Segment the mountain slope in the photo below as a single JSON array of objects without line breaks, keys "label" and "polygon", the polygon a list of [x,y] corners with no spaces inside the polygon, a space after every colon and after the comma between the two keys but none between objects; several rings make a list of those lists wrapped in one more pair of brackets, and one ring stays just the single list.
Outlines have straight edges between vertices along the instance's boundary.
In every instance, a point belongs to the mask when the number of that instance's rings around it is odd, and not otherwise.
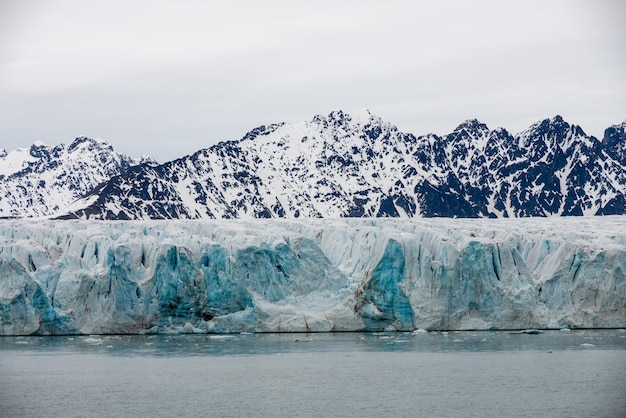
[{"label": "mountain slope", "polygon": [[442,137],[431,135],[417,137],[400,131],[394,126],[367,112],[354,117],[338,111],[305,122],[260,126],[239,140],[221,143],[186,157],[154,167],[139,166],[113,178],[73,204],[62,218],[124,219],[316,217],[501,217],[614,214],[625,213],[626,171],[620,158],[624,137],[616,127],[617,139],[610,132],[602,142],[585,134],[579,126],[568,124],[559,116],[541,121],[515,136],[500,128],[493,130],[475,120],[467,120],[451,133]]},{"label": "mountain slope", "polygon": [[50,146],[37,142],[29,148],[16,149],[8,153],[4,150],[0,150],[0,217],[27,216],[27,217],[52,215],[92,189],[99,184],[125,171],[130,167],[144,162],[155,164],[151,159],[136,160],[116,152],[105,142],[85,137],[78,137],[69,145]]},{"label": "mountain slope", "polygon": [[614,159],[619,162],[624,166],[626,166],[626,121],[625,121],[618,125],[614,125],[606,129],[603,138],[602,143],[605,148],[607,153]]}]

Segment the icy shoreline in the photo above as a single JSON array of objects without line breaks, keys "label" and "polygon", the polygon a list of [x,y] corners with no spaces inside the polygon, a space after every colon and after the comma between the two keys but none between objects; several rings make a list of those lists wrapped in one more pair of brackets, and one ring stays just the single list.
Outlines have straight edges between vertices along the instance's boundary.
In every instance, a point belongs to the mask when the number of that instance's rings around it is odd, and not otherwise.
[{"label": "icy shoreline", "polygon": [[626,216],[610,217],[498,219],[388,219],[157,221],[88,221],[0,220],[0,335],[127,334],[180,332],[195,333],[373,331],[451,330],[597,328],[622,328],[626,326]]}]

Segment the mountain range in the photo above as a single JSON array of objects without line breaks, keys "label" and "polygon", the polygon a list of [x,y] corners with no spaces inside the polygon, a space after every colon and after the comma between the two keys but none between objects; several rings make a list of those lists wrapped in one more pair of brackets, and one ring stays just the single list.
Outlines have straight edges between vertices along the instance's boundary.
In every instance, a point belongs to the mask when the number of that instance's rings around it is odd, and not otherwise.
[{"label": "mountain range", "polygon": [[152,165],[157,163],[152,159],[147,157],[135,159],[117,152],[106,142],[85,137],[78,137],[69,145],[61,144],[53,147],[38,141],[29,148],[19,148],[9,152],[0,148],[0,217],[37,217],[54,215],[73,201],[89,192],[100,183],[110,180],[114,176],[121,174],[132,166],[140,164]]},{"label": "mountain range", "polygon": [[[450,134],[417,136],[399,131],[395,126],[368,112],[352,115],[336,111],[304,122],[273,124],[256,128],[237,141],[222,142],[188,156],[158,165],[152,160],[134,160],[116,153],[104,143],[80,137],[69,147],[44,148],[34,144],[23,168],[6,170],[7,152],[0,153],[0,216],[31,216],[52,215],[62,218],[116,219],[289,218],[389,217],[511,217],[625,214],[626,210],[626,122],[607,128],[602,140],[588,135],[578,125],[571,125],[558,116],[540,121],[514,136],[503,128],[490,129],[475,119],[465,121]],[[82,158],[70,159],[75,150],[85,154]],[[68,171],[67,164],[69,160],[76,162]]]}]

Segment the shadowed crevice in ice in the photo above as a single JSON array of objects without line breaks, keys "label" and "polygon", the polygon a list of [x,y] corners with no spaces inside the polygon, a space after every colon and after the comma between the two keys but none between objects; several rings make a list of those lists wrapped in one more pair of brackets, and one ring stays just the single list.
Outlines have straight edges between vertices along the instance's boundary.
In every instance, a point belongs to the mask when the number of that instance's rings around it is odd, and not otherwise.
[{"label": "shadowed crevice in ice", "polygon": [[405,279],[405,257],[400,243],[394,240],[389,240],[382,258],[362,287],[361,292],[357,293],[356,312],[362,316],[367,329],[385,329],[388,325],[392,325],[399,330],[413,330],[413,311],[408,298],[400,287]]}]

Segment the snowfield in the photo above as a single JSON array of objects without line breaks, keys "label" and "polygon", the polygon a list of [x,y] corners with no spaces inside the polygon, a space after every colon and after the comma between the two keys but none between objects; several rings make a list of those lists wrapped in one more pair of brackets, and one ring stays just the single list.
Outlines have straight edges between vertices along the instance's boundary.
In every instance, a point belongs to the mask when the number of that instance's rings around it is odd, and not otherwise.
[{"label": "snowfield", "polygon": [[187,332],[192,333],[356,331],[360,330],[586,328],[626,327],[626,216],[504,219],[376,219],[96,221],[0,220],[0,335],[106,334]]}]

